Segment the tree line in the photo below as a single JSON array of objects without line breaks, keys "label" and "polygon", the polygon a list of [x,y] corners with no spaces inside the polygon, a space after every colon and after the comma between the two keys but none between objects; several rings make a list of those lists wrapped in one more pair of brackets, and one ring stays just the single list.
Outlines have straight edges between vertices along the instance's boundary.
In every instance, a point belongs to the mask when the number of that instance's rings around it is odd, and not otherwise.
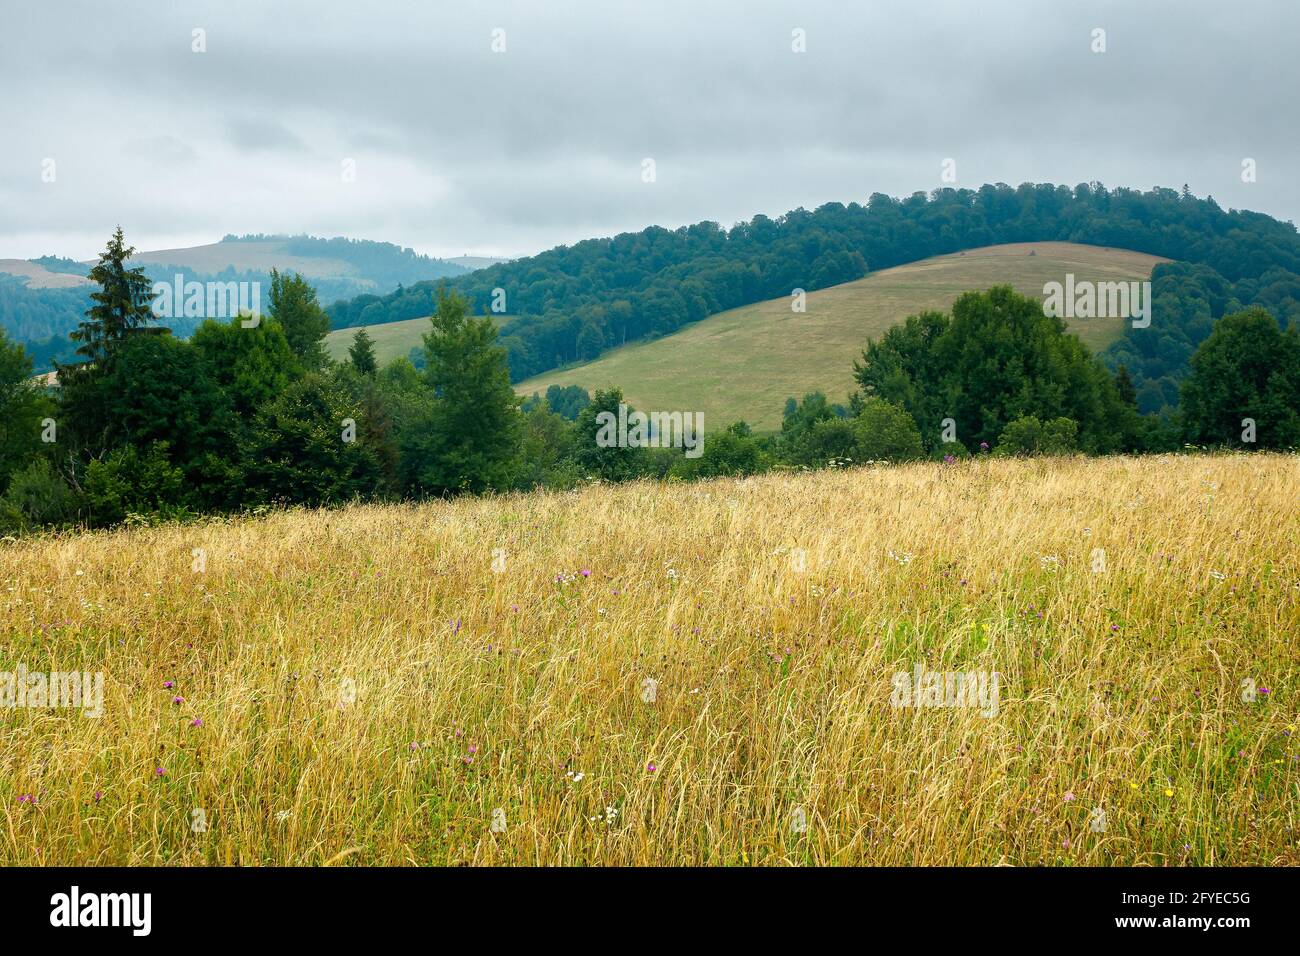
[{"label": "tree line", "polygon": [[20,344],[0,340],[0,534],[66,526],[100,526],[287,505],[329,505],[355,500],[395,500],[540,488],[570,489],[594,480],[685,480],[924,458],[951,460],[980,455],[1175,451],[1187,444],[1285,449],[1300,445],[1300,334],[1258,305],[1232,312],[1215,322],[1189,359],[1178,411],[1143,414],[1126,366],[1113,373],[1037,301],[1003,287],[961,295],[949,311],[916,314],[867,345],[854,369],[858,390],[838,403],[817,392],[787,401],[779,434],[757,435],[743,422],[707,423],[702,450],[601,442],[602,422],[627,411],[622,391],[556,387],[521,401],[511,388],[507,352],[491,315],[474,315],[468,297],[445,285],[437,290],[418,368],[405,356],[379,368],[368,333],[357,330],[347,362],[331,362],[322,344],[331,324],[311,285],[300,276],[273,273],[265,314],[204,321],[187,341],[154,324],[149,276],[128,264],[132,251],[118,229],[90,274],[98,289],[74,336],[78,362],[58,365],[56,388],[31,379],[32,361]]}]

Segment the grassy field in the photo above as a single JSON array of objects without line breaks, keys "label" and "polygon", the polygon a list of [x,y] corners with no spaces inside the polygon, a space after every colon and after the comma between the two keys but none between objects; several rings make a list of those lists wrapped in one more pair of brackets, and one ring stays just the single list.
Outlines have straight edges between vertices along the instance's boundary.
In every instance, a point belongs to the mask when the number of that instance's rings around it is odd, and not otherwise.
[{"label": "grassy field", "polygon": [[[432,327],[428,316],[419,318],[365,327],[367,333],[373,341],[376,358],[381,367],[396,358],[407,356],[412,347],[422,346],[422,337]],[[352,344],[358,328],[345,328],[331,331],[326,335],[325,346],[330,357],[338,361],[348,360],[348,350]]]},{"label": "grassy field", "polygon": [[[934,463],[675,485],[595,486],[571,493],[306,512],[0,543],[2,671],[103,671],[103,716],[73,710],[0,708],[0,864],[1300,864],[1300,749],[1296,743],[1300,574],[1300,463],[1295,456],[1261,455]],[[895,706],[894,674],[925,670],[998,674],[995,716],[987,708]]]},{"label": "grassy field", "polygon": [[[579,385],[589,389],[620,385],[631,404],[642,409],[703,411],[707,421],[720,425],[743,418],[759,430],[778,429],[785,400],[819,389],[838,402],[855,388],[851,369],[867,342],[910,315],[928,309],[947,309],[962,292],[1008,282],[1021,293],[1041,298],[1044,282],[1062,281],[1069,271],[1079,280],[1147,279],[1160,258],[1143,254],[1068,243],[1030,243],[987,247],[883,270],[856,281],[807,294],[807,313],[793,314],[788,296],[718,314],[657,341],[617,349],[588,364],[522,381],[515,387],[522,396],[545,391],[550,384]],[[1118,337],[1123,323],[1117,319],[1079,320],[1072,329],[1096,352]]]}]

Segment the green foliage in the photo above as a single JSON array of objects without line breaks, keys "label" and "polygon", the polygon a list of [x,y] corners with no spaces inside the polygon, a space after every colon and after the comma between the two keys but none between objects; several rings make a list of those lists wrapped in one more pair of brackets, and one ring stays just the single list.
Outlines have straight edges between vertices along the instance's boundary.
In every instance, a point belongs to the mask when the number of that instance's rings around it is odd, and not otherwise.
[{"label": "green foliage", "polygon": [[304,369],[311,371],[322,369],[329,361],[322,341],[330,329],[330,319],[317,300],[317,293],[310,283],[299,274],[287,275],[271,270],[270,313],[283,329],[291,349]]},{"label": "green foliage", "polygon": [[1300,335],[1294,325],[1284,333],[1266,310],[1257,307],[1223,317],[1191,359],[1191,374],[1182,386],[1182,410],[1185,439],[1194,444],[1243,445],[1248,420],[1254,422],[1255,433],[1253,447],[1279,449],[1300,446]]},{"label": "green foliage", "polygon": [[105,446],[118,449],[125,446],[165,448],[169,461],[183,473],[190,502],[199,508],[224,505],[234,476],[231,463],[235,448],[236,420],[227,394],[223,392],[197,347],[167,335],[134,336],[120,345],[99,371],[101,376],[93,389],[99,396],[100,408],[106,420]]},{"label": "green foliage", "polygon": [[1260,255],[1256,262],[1235,265],[1236,281],[1232,281],[1211,266],[1195,260],[1201,258],[1195,252],[1187,257],[1194,261],[1159,264],[1152,272],[1153,323],[1147,328],[1126,328],[1123,337],[1106,350],[1101,357],[1113,369],[1123,364],[1132,379],[1139,410],[1144,413],[1158,412],[1178,406],[1180,382],[1190,373],[1190,357],[1209,336],[1217,319],[1255,305],[1270,312],[1285,329],[1300,324],[1300,276],[1295,265],[1285,269],[1269,266],[1270,256]]},{"label": "green foliage", "polygon": [[80,497],[71,489],[46,458],[36,458],[20,471],[14,474],[4,495],[0,500],[0,533],[15,534],[43,527],[64,525],[74,520],[80,508]]},{"label": "green foliage", "polygon": [[180,469],[170,464],[166,442],[156,442],[143,451],[131,444],[114,450],[107,458],[91,461],[86,470],[84,485],[85,495],[91,521],[98,526],[121,522],[130,515],[156,515],[164,517],[180,517],[188,513],[183,505],[184,477]]},{"label": "green foliage", "polygon": [[266,403],[282,393],[290,383],[303,375],[303,370],[280,324],[272,318],[262,316],[255,327],[243,327],[244,320],[238,317],[226,322],[207,320],[198,329],[190,341],[198,351],[217,383],[230,399],[234,410],[239,416],[250,416]]},{"label": "green foliage", "polygon": [[[367,432],[368,424],[360,409],[340,386],[317,372],[292,383],[280,396],[260,409],[241,441],[240,456],[246,489],[242,503],[326,504],[342,502],[373,493],[383,472]],[[351,432],[348,419],[354,423],[355,432]]]},{"label": "green foliage", "polygon": [[510,387],[505,351],[496,344],[497,330],[491,318],[469,316],[465,298],[444,289],[439,292],[436,314],[431,319],[431,330],[424,338],[426,362],[425,377],[434,399],[420,430],[407,435],[403,451],[409,483],[420,492],[437,494],[510,488],[514,484],[521,424],[517,398]]},{"label": "green foliage", "polygon": [[1077,423],[1068,418],[1060,417],[1044,422],[1031,415],[1016,419],[1008,423],[1001,432],[994,454],[1002,456],[1049,455],[1068,454],[1076,450]]},{"label": "green foliage", "polygon": [[781,445],[785,457],[791,462],[809,467],[840,466],[867,461],[898,461],[921,457],[923,453],[921,437],[911,416],[898,406],[874,397],[852,403],[856,414],[850,415],[842,407],[829,405],[821,393],[810,393],[801,404],[787,407]]},{"label": "green foliage", "polygon": [[101,287],[90,296],[94,304],[86,313],[87,317],[70,336],[75,341],[82,343],[76,352],[91,361],[101,361],[128,335],[154,319],[150,304],[152,284],[141,268],[127,268],[125,262],[136,250],[126,246],[122,230],[118,227],[95,266],[89,271],[89,278]]},{"label": "green foliage", "polygon": [[576,426],[551,410],[547,401],[543,399],[529,408],[524,414],[520,454],[520,468],[517,480],[518,487],[525,489],[537,487],[564,489],[575,487],[583,477],[572,457],[576,434]]},{"label": "green foliage", "polygon": [[[591,403],[591,398],[585,389],[577,385],[561,386],[553,383],[547,389],[544,400],[548,408],[568,421],[576,421],[578,414]],[[521,411],[528,412],[539,405],[543,399],[535,392],[530,398],[524,400],[521,406]]]},{"label": "green foliage", "polygon": [[375,373],[377,366],[373,341],[364,329],[359,329],[354,336],[352,345],[349,350],[349,355],[352,366],[360,373],[367,375]]},{"label": "green foliage", "polygon": [[982,442],[994,444],[1010,421],[1029,415],[1072,419],[1079,423],[1080,445],[1089,452],[1109,452],[1123,447],[1126,410],[1110,375],[1075,336],[1067,334],[1061,319],[1046,315],[1037,300],[1019,295],[1006,285],[981,293],[967,292],[954,303],[950,317],[935,312],[913,317],[868,346],[861,363],[855,364],[856,378],[865,394],[891,401],[911,413],[928,448],[936,448],[943,436],[943,419],[954,419],[957,438],[972,452]]},{"label": "green foliage", "polygon": [[50,403],[31,379],[32,363],[21,345],[11,344],[0,329],[0,490],[5,487],[11,475],[23,467],[39,453],[41,446],[41,421],[50,412]]},{"label": "green foliage", "polygon": [[[617,422],[620,404],[626,404],[621,389],[612,388],[605,390],[598,390],[591,403],[580,411],[575,422],[574,459],[583,477],[592,477],[608,481],[623,481],[637,476],[644,468],[644,448],[598,443],[604,425],[602,415],[612,415]],[[632,410],[629,406],[626,413],[631,414]]]},{"label": "green foliage", "polygon": [[878,399],[868,400],[853,422],[858,438],[854,450],[857,461],[875,460],[902,461],[918,458],[923,455],[923,442],[915,423],[903,408]]},{"label": "green foliage", "polygon": [[669,475],[686,480],[758,474],[768,467],[767,457],[763,452],[761,442],[754,437],[744,421],[728,425],[722,432],[706,434],[701,455],[696,458],[680,457],[672,465]]}]

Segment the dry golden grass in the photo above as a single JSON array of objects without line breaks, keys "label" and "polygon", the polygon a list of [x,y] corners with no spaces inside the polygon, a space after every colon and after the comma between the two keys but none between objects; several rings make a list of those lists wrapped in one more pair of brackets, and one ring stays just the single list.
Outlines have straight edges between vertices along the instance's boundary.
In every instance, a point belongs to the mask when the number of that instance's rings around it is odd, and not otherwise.
[{"label": "dry golden grass", "polygon": [[[105,715],[98,720],[65,710],[0,710],[0,864],[1284,864],[1300,863],[1300,750],[1295,743],[1300,573],[1300,468],[1294,456],[1241,456],[923,464],[681,485],[643,484],[413,506],[365,506],[24,541],[0,546],[1,669],[104,671]],[[1001,674],[999,712],[891,707],[891,676],[922,660],[930,670],[990,670]],[[206,549],[206,573],[192,572],[193,548]],[[505,572],[492,573],[493,548],[506,549]],[[493,809],[505,810],[505,831],[491,832]],[[1244,679],[1270,691],[1242,700]],[[1106,572],[1091,571],[1095,548],[1105,550]],[[790,826],[797,807],[807,813],[806,833]],[[1091,829],[1093,808],[1105,810],[1105,831]],[[806,571],[796,571],[792,548],[806,549]],[[654,701],[642,700],[646,678],[659,682]],[[200,807],[208,829],[191,829]]]}]

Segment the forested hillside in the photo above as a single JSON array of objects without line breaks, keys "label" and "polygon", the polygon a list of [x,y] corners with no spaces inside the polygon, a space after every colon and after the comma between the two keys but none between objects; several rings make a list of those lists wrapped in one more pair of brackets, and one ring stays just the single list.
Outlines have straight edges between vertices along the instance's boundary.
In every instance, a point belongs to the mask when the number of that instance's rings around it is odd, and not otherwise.
[{"label": "forested hillside", "polygon": [[[1143,252],[1204,267],[1199,279],[1207,290],[1232,286],[1245,305],[1262,295],[1284,326],[1296,312],[1295,277],[1300,271],[1300,240],[1293,225],[1255,212],[1222,209],[1214,200],[1167,188],[1144,191],[1091,184],[1075,186],[1024,183],[1020,186],[986,185],[977,190],[948,188],[898,199],[876,193],[864,204],[828,203],[811,212],[800,208],[775,219],[760,215],[727,230],[710,221],[672,230],[659,227],[579,243],[475,272],[452,282],[479,312],[491,309],[495,289],[504,290],[503,337],[514,381],[596,356],[608,348],[669,333],[711,314],[804,289],[816,289],[859,278],[866,272],[973,247],[1027,241],[1067,241]],[[1105,359],[1113,367],[1124,360],[1149,409],[1171,402],[1188,356],[1207,331],[1204,319],[1220,317],[1234,298],[1211,293],[1190,300],[1170,282],[1161,282],[1152,329],[1131,330]],[[329,309],[335,327],[412,319],[432,312],[435,283],[423,282],[385,296],[365,296]]]}]

